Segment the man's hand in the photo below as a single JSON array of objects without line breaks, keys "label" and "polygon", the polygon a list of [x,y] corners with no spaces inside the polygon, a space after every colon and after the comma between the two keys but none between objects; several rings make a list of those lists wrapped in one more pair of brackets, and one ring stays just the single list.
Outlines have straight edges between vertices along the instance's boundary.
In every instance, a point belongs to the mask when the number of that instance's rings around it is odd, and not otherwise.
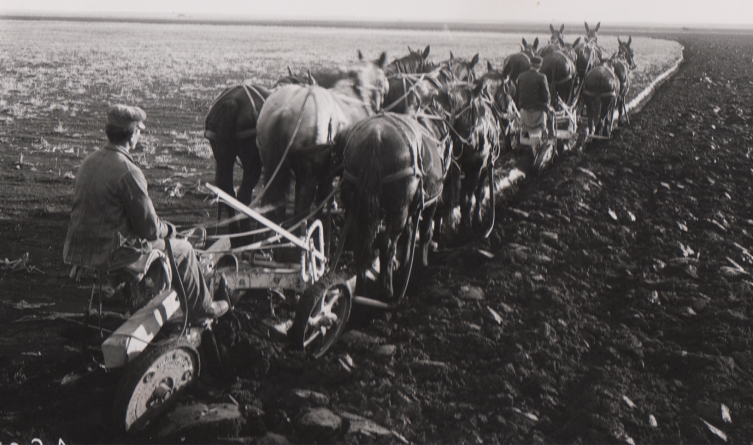
[{"label": "man's hand", "polygon": [[169,222],[165,221],[162,221],[166,224],[167,228],[167,233],[165,237],[166,238],[175,238],[177,234],[177,230],[175,225]]}]

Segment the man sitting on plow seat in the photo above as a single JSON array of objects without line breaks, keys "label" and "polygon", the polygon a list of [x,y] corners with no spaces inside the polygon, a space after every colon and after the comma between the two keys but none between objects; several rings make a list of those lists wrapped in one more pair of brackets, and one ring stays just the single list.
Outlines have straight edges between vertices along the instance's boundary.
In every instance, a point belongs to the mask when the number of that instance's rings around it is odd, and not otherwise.
[{"label": "man sitting on plow seat", "polygon": [[218,318],[229,310],[228,300],[212,301],[212,296],[200,271],[198,260],[190,242],[175,238],[175,226],[157,216],[147,190],[147,182],[142,172],[128,152],[137,145],[147,115],[141,108],[115,104],[108,109],[105,131],[110,142],[85,158],[76,176],[71,218],[64,246],[63,256],[66,264],[103,271],[134,263],[154,248],[165,252],[168,241],[186,294],[189,319]]},{"label": "man sitting on plow seat", "polygon": [[546,76],[539,72],[542,62],[542,58],[535,56],[530,59],[531,66],[529,70],[522,73],[518,76],[517,83],[519,96],[518,107],[520,110],[522,127],[528,132],[540,128],[547,132],[547,111],[554,113],[554,110],[550,104],[551,98]]}]

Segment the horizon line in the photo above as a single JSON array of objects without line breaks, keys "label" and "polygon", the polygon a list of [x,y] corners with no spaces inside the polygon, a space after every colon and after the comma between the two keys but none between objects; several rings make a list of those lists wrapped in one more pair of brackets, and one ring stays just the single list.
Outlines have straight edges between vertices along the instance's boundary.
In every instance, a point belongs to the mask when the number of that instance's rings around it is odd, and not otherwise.
[{"label": "horizon line", "polygon": [[[309,18],[278,16],[273,15],[261,16],[209,13],[118,12],[99,11],[95,12],[54,11],[0,10],[0,19],[25,19],[34,18],[83,19],[90,18],[94,19],[117,18],[126,19],[130,21],[149,20],[160,20],[172,22],[208,23],[215,24],[219,21],[231,24],[268,24],[281,23],[330,24],[342,24],[355,23],[377,25],[410,25],[437,26],[462,25],[503,26],[507,25],[520,26],[545,25],[551,23],[545,21],[521,20],[493,21],[489,20],[465,21],[437,20],[372,19],[356,17],[344,17],[340,16]],[[709,29],[746,30],[753,29],[753,24],[715,23],[707,23],[693,22],[686,23],[656,22],[626,22],[602,22],[608,27],[655,28],[696,28]],[[557,22],[567,24],[578,24],[581,22],[569,21]]]}]

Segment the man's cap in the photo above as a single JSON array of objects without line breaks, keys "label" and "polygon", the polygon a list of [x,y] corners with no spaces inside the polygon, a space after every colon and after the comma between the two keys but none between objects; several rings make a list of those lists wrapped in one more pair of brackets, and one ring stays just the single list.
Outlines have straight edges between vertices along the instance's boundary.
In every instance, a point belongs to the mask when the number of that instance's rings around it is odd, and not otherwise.
[{"label": "man's cap", "polygon": [[145,129],[143,122],[147,116],[144,110],[138,107],[129,106],[121,104],[110,106],[107,113],[107,124],[126,129],[133,129],[137,127],[141,129]]},{"label": "man's cap", "polygon": [[532,68],[540,68],[542,63],[543,58],[536,56],[535,56],[530,59],[530,64]]}]

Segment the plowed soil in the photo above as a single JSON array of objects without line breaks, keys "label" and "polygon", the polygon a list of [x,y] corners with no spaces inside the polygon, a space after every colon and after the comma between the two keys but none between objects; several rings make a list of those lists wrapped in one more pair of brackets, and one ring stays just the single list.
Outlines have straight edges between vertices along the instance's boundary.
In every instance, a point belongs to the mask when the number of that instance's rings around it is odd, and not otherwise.
[{"label": "plowed soil", "polygon": [[[751,33],[681,31],[647,35],[679,41],[685,47],[682,67],[613,138],[561,156],[545,174],[525,180],[514,195],[498,206],[496,229],[487,242],[436,252],[428,269],[415,271],[404,308],[390,313],[355,312],[348,327],[365,335],[352,335],[319,360],[309,360],[292,351],[264,322],[273,318],[268,295],[243,300],[238,307],[243,328],[231,338],[227,326],[217,328],[230,383],[206,378],[193,389],[187,400],[227,403],[229,394],[262,421],[237,433],[252,440],[269,430],[298,443],[313,440],[295,433],[293,425],[300,408],[284,402],[291,388],[309,389],[328,395],[330,410],[360,414],[397,434],[342,433],[328,442],[510,443],[753,443],[753,278],[753,216],[751,212],[753,85],[750,75],[753,41]],[[20,267],[0,263],[0,442],[87,443],[151,442],[159,439],[123,436],[111,424],[112,388],[119,375],[96,369],[87,373],[81,349],[81,315],[91,292],[91,276],[79,284],[70,279],[61,253],[68,222],[72,181],[62,175],[82,159],[68,154],[24,151],[34,132],[33,119],[3,125],[0,159],[0,257],[13,261],[28,253],[28,261]],[[181,225],[208,219],[215,210],[192,188],[178,200],[159,181],[177,172],[152,166],[146,172],[159,214]],[[186,184],[212,180],[212,163],[187,157]],[[98,132],[100,123],[83,118],[81,132]],[[274,301],[277,316],[290,309]]]}]

